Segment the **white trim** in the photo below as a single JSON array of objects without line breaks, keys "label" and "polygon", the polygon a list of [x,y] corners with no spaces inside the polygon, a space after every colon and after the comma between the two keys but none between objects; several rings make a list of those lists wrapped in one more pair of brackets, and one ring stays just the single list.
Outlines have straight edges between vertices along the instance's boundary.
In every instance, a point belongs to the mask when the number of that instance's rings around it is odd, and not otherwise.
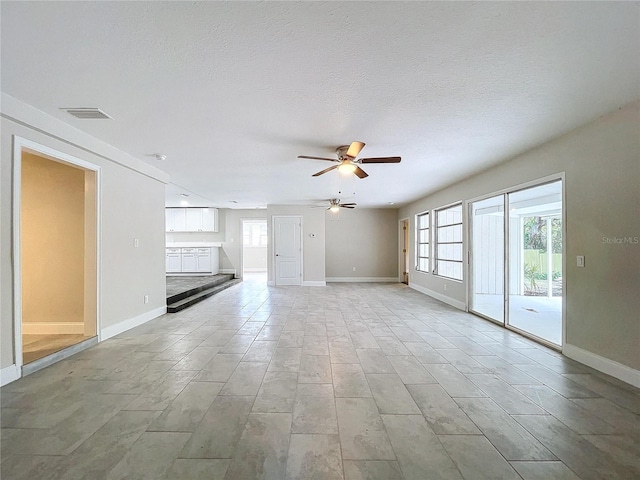
[{"label": "white trim", "polygon": [[356,283],[360,282],[365,283],[375,283],[379,282],[382,283],[399,283],[398,277],[327,277],[325,282],[330,282],[337,283],[335,282],[348,283]]},{"label": "white trim", "polygon": [[84,334],[84,322],[26,322],[22,324],[22,333],[27,335],[32,334]]},{"label": "white trim", "polygon": [[[21,197],[22,175],[22,151],[27,151],[46,158],[50,160],[95,172],[95,203],[96,267],[95,271],[96,277],[96,314],[95,318],[98,341],[100,341],[101,323],[100,313],[101,309],[100,291],[101,287],[101,192],[102,184],[101,167],[71,155],[13,134],[13,191],[12,195],[13,203],[13,233],[12,240],[14,273],[13,277],[14,303],[14,316],[13,320],[14,332],[14,360],[17,367],[22,367],[23,363],[22,338],[22,300],[21,237]],[[2,94],[3,101],[6,94]]]},{"label": "white trim", "polygon": [[565,344],[562,349],[562,353],[566,356],[606,374],[610,375],[622,381],[630,384],[640,389],[640,371],[632,368],[610,359],[601,356],[570,344]]},{"label": "white trim", "polygon": [[0,369],[0,386],[4,386],[20,378],[21,376],[21,369],[15,364]]},{"label": "white trim", "polygon": [[421,286],[414,284],[410,283],[409,287],[431,297],[432,297],[445,303],[466,312],[466,307],[465,303],[447,296],[441,294]]},{"label": "white trim", "polygon": [[275,286],[275,282],[272,280],[268,280],[267,282],[267,286]]},{"label": "white trim", "polygon": [[267,272],[267,268],[243,268],[243,271],[246,273],[265,273]]},{"label": "white trim", "polygon": [[322,287],[326,286],[326,282],[324,281],[303,281],[302,284],[302,286],[313,287]]},{"label": "white trim", "polygon": [[143,324],[160,316],[165,314],[167,310],[166,305],[152,310],[151,310],[135,317],[125,320],[113,325],[106,327],[101,330],[101,341],[105,340]]}]

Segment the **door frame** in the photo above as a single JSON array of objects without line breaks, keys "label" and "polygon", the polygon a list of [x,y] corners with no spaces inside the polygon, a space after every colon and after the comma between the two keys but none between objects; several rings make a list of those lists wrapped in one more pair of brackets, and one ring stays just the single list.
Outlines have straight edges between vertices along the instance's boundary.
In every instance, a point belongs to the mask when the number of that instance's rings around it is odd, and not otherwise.
[{"label": "door frame", "polygon": [[[21,205],[22,155],[24,151],[53,161],[93,172],[95,176],[95,243],[95,300],[96,335],[101,342],[100,294],[101,262],[101,220],[100,216],[101,190],[101,167],[71,155],[40,144],[14,134],[13,139],[13,187],[12,198],[13,202],[12,243],[13,278],[13,295],[14,363],[20,377],[22,377],[23,358],[22,339],[22,281],[21,228]],[[87,280],[85,276],[85,290]]]},{"label": "door frame", "polygon": [[509,290],[510,251],[508,247],[509,235],[509,201],[508,194],[551,183],[561,181],[562,217],[562,263],[563,275],[567,273],[566,236],[566,190],[565,171],[556,173],[466,200],[464,210],[469,215],[472,203],[478,201],[496,196],[503,195],[505,212],[504,219],[504,239],[505,243],[504,250],[504,322],[502,323],[473,311],[469,308],[473,293],[472,270],[472,225],[470,220],[467,224],[467,240],[469,247],[467,251],[467,267],[466,271],[467,279],[467,310],[471,313],[503,326],[507,329],[513,331],[555,350],[562,351],[566,343],[566,312],[567,304],[566,297],[567,291],[565,278],[563,280],[561,315],[562,319],[561,323],[562,333],[561,331],[562,345],[559,346],[542,338],[513,326],[509,325],[508,319],[509,309]]},{"label": "door frame", "polygon": [[[406,283],[408,286],[410,281],[409,276],[409,272],[411,263],[410,260],[411,238],[409,238],[411,226],[409,217],[399,219],[399,239],[398,243],[400,246],[399,251],[398,278],[400,283],[404,283],[406,277]],[[406,245],[406,252],[403,251]],[[406,226],[406,230],[404,230],[405,224]]]},{"label": "door frame", "polygon": [[273,281],[275,286],[278,286],[277,279],[276,256],[276,230],[275,228],[276,218],[295,218],[299,219],[300,225],[300,229],[299,233],[300,239],[300,250],[299,254],[300,266],[300,282],[297,286],[302,286],[304,282],[304,266],[303,257],[304,259],[303,250],[303,215],[272,215],[271,239],[272,243],[271,255],[273,268]]}]

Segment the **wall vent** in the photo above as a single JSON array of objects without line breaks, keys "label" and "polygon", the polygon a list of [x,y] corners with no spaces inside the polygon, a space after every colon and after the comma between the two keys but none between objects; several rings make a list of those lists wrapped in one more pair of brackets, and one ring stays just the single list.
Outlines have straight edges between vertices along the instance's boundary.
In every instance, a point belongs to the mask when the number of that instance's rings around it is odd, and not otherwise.
[{"label": "wall vent", "polygon": [[111,119],[113,118],[98,108],[86,108],[60,108],[77,118],[84,119]]}]

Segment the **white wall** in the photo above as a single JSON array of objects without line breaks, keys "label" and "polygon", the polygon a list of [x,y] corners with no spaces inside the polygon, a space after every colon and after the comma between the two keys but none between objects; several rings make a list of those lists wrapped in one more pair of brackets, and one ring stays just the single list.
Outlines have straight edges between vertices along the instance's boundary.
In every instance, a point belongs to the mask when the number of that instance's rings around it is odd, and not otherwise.
[{"label": "white wall", "polygon": [[[325,224],[324,209],[305,206],[289,205],[267,205],[267,223],[270,242],[268,249],[268,282],[274,282],[273,256],[272,233],[272,217],[279,215],[300,215],[302,219],[303,276],[303,282],[325,282]],[[315,237],[311,238],[309,234],[315,234]]]},{"label": "white wall", "polygon": [[[629,375],[636,375],[640,365],[640,323],[638,319],[640,300],[638,289],[640,282],[640,245],[633,243],[607,243],[607,238],[640,237],[640,102],[634,102],[585,126],[519,156],[512,160],[403,207],[398,218],[410,217],[413,232],[416,213],[458,201],[469,199],[565,171],[566,217],[566,269],[564,273],[566,314],[566,350],[576,352],[574,356],[582,355],[581,360],[596,363],[604,356],[604,363],[617,368],[611,361],[636,370]],[[410,284],[445,295],[454,303],[466,303],[467,281],[455,282],[414,271],[411,275]],[[576,255],[586,255],[586,268],[576,268]],[[415,246],[412,242],[410,258],[415,258]],[[443,287],[446,282],[446,294]]]},{"label": "white wall", "polygon": [[[169,180],[165,173],[7,95],[2,93],[0,204],[0,277],[2,286],[0,296],[0,367],[4,368],[14,364],[13,320],[12,220],[12,144],[14,135],[21,137],[101,167],[100,203],[101,209],[100,297],[99,314],[102,328],[111,328],[151,318],[163,310],[166,306],[164,211],[164,186]],[[140,248],[134,248],[133,238],[139,238]],[[143,304],[144,294],[149,294],[149,304]]]},{"label": "white wall", "polygon": [[343,208],[337,215],[325,210],[326,236],[326,271],[327,281],[337,281],[347,279],[355,281],[398,280],[398,213],[396,209],[373,209],[357,208],[352,210]]}]

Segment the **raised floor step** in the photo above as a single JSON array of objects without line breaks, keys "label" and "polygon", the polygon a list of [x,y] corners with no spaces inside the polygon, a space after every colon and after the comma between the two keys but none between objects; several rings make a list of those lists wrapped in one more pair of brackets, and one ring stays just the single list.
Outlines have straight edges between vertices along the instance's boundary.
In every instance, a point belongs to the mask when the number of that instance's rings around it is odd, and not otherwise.
[{"label": "raised floor step", "polygon": [[234,274],[219,274],[207,278],[208,281],[204,281],[199,285],[194,287],[169,296],[167,296],[167,305],[175,303],[192,296],[200,292],[204,291],[231,280],[234,278]]},{"label": "raised floor step", "polygon": [[243,279],[234,279],[233,275],[229,275],[230,279],[222,283],[217,283],[212,287],[197,291],[186,297],[178,300],[171,303],[167,302],[167,313],[175,313],[185,309],[217,293],[241,282]]}]

